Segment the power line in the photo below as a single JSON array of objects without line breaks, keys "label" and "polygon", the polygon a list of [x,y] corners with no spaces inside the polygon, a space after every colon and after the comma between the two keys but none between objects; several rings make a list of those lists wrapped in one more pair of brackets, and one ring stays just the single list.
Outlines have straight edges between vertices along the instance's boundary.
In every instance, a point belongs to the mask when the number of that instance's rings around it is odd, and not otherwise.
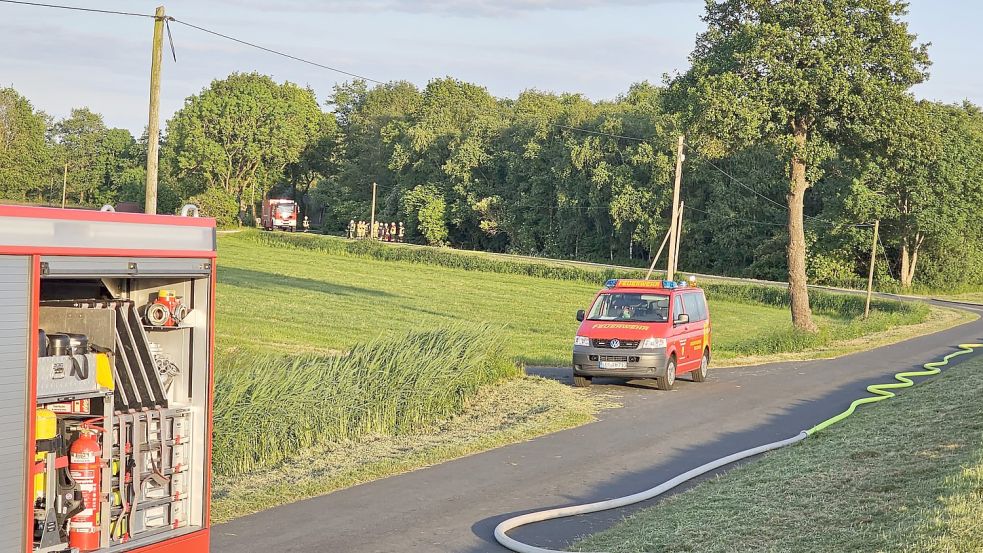
[{"label": "power line", "polygon": [[[709,158],[703,157],[702,160],[739,185],[747,190],[784,210],[788,210],[788,206],[776,201],[752,188],[712,162]],[[694,148],[689,144],[685,142],[683,143],[689,148]]]},{"label": "power line", "polygon": [[[384,82],[310,60],[296,56],[222,33],[172,17],[166,16],[165,21],[170,21],[247,46],[320,68],[378,84],[385,84]],[[149,14],[79,7],[75,6],[33,2],[22,0],[0,0],[1,3],[32,6],[94,13],[118,15],[156,19],[155,15]]]},{"label": "power line", "polygon": [[51,4],[18,0],[0,0],[0,3],[14,4],[41,7],[96,13],[148,18],[154,19],[156,16],[151,14],[128,12],[89,8],[75,6]]},{"label": "power line", "polygon": [[353,77],[378,84],[385,84],[384,82],[340,69],[326,65],[266,47],[203,27],[175,18],[168,18],[176,23],[241,44],[290,59],[320,68]]}]

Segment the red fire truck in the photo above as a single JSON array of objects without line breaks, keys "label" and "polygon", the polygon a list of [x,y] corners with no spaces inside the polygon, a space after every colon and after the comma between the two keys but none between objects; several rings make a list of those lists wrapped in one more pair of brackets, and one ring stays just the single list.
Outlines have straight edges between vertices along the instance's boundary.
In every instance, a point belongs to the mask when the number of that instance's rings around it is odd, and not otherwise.
[{"label": "red fire truck", "polygon": [[299,208],[297,202],[289,199],[265,199],[263,203],[261,223],[263,228],[267,230],[271,230],[280,229],[290,231],[297,231],[297,219],[299,212]]},{"label": "red fire truck", "polygon": [[203,218],[11,206],[0,206],[0,373],[0,497],[0,553],[136,552],[143,553],[207,553],[209,548],[213,329],[215,293],[215,221]]}]

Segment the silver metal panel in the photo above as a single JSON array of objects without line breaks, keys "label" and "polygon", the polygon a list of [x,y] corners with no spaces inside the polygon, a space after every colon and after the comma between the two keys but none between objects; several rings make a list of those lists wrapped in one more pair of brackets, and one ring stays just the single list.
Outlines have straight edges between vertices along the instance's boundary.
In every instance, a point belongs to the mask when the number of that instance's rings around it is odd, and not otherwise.
[{"label": "silver metal panel", "polygon": [[210,227],[102,221],[55,219],[27,217],[0,216],[0,245],[11,246],[98,249],[116,249],[170,251],[197,251],[210,252],[215,250],[215,229]]},{"label": "silver metal panel", "polygon": [[5,407],[0,414],[0,443],[6,447],[0,448],[0,466],[7,468],[0,473],[0,553],[22,553],[27,548],[25,532],[27,521],[25,490],[27,482],[27,430],[29,353],[31,285],[31,269],[30,258],[26,256],[0,256],[0,304],[6,314],[0,322],[0,406]]},{"label": "silver metal panel", "polygon": [[211,267],[211,259],[111,257],[42,256],[42,278],[87,278],[136,277],[168,277],[172,276],[203,277],[210,275]]}]

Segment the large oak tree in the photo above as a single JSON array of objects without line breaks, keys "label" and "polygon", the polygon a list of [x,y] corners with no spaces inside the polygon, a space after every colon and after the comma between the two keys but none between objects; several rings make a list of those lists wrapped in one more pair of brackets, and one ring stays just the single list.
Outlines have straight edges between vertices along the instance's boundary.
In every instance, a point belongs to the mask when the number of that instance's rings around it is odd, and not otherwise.
[{"label": "large oak tree", "polygon": [[789,238],[787,256],[793,325],[800,330],[815,330],[808,299],[804,221],[804,198],[811,184],[821,175],[820,164],[838,145],[867,138],[867,127],[883,115],[891,104],[903,99],[911,86],[924,80],[928,59],[925,45],[914,45],[915,37],[902,19],[907,12],[907,3],[891,0],[708,0],[704,20],[709,28],[697,38],[691,69],[673,84],[691,131],[698,135],[703,152],[710,155],[764,141],[776,145],[788,161],[789,186],[787,194]]}]

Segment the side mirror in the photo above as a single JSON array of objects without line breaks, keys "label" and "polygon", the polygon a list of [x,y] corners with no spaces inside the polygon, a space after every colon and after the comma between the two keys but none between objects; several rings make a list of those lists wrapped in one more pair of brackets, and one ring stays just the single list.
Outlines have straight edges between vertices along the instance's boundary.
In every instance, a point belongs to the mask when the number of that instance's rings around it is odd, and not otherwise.
[{"label": "side mirror", "polygon": [[690,318],[688,314],[683,313],[678,315],[677,316],[674,322],[675,325],[686,324],[690,322]]},{"label": "side mirror", "polygon": [[585,310],[582,309],[577,311],[576,315],[577,321],[582,322],[585,320]]}]

